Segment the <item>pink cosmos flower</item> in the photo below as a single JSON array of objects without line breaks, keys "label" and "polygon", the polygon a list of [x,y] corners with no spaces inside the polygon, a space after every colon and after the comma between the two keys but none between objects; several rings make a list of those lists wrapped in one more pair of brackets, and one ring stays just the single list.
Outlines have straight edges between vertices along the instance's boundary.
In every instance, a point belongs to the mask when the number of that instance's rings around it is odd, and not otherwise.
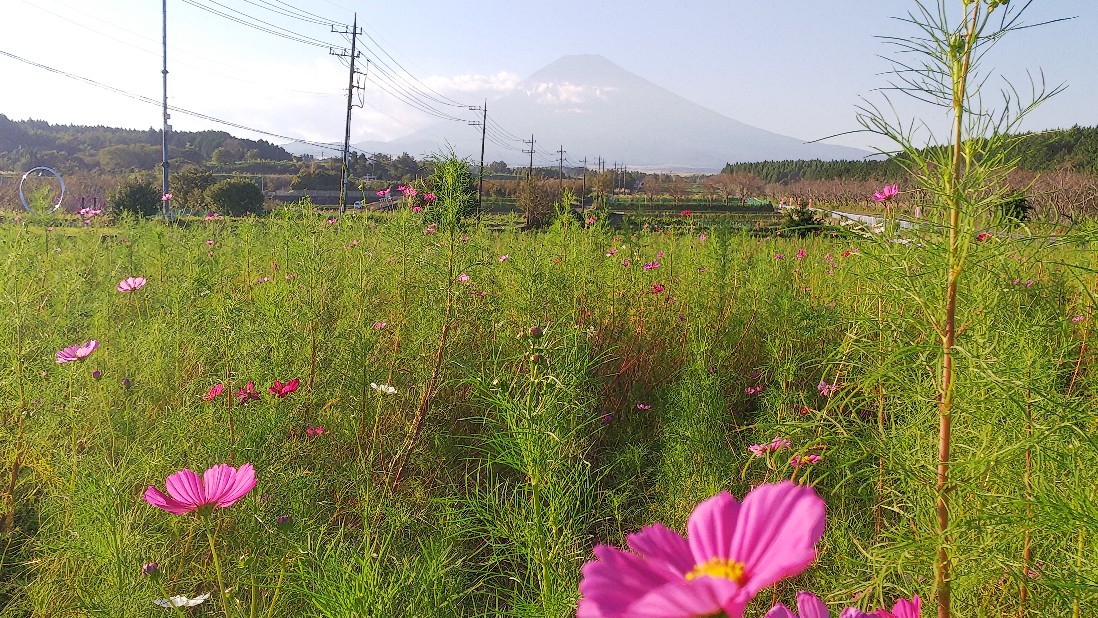
[{"label": "pink cosmos flower", "polygon": [[660,263],[657,261],[653,261],[644,264],[642,268],[646,271],[656,269],[660,267]]},{"label": "pink cosmos flower", "polygon": [[299,384],[299,378],[294,378],[284,384],[278,380],[274,380],[271,387],[268,389],[270,393],[275,395],[280,399],[284,398],[291,393],[297,391]]},{"label": "pink cosmos flower", "polygon": [[215,241],[211,239],[209,239],[205,241],[208,246],[213,246],[215,243]]},{"label": "pink cosmos flower", "polygon": [[162,197],[162,201],[166,201],[164,202],[170,201],[173,197],[171,193],[165,193]]},{"label": "pink cosmos flower", "polygon": [[804,249],[799,249],[796,254],[796,259],[801,260],[799,259],[804,259],[807,255],[807,251]]},{"label": "pink cosmos flower", "polygon": [[418,191],[411,187],[405,187],[402,191],[403,195],[407,197],[414,197],[418,195]]},{"label": "pink cosmos flower", "polygon": [[423,199],[427,202],[433,202],[437,200],[437,196],[433,193],[429,192],[424,194]]},{"label": "pink cosmos flower", "polygon": [[653,407],[649,404],[642,403],[638,403],[635,407],[639,410],[649,410]]},{"label": "pink cosmos flower", "polygon": [[615,248],[610,248],[612,249],[607,250],[606,254],[604,254],[608,257],[611,257],[617,254],[619,250]]},{"label": "pink cosmos flower", "polygon": [[838,391],[840,385],[836,384],[830,384],[830,385],[823,380],[821,380],[817,387],[820,395],[824,397],[829,397],[833,394]]},{"label": "pink cosmos flower", "polygon": [[205,395],[203,395],[203,400],[207,402],[213,401],[219,397],[224,393],[225,389],[224,384],[219,383],[210,387]]},{"label": "pink cosmos flower", "polygon": [[389,196],[390,190],[391,189],[383,189],[385,190],[380,190],[376,192],[376,193],[378,197],[382,197],[384,198]]},{"label": "pink cosmos flower", "polygon": [[775,253],[774,256],[773,256],[775,260],[783,260],[784,258],[784,256],[780,253]]},{"label": "pink cosmos flower", "polygon": [[318,426],[316,427],[310,427],[305,430],[307,436],[317,436],[322,435],[328,433],[323,426]]},{"label": "pink cosmos flower", "polygon": [[795,456],[790,460],[790,464],[795,468],[807,465],[813,465],[817,463],[821,460],[821,456],[813,454],[802,456]]},{"label": "pink cosmos flower", "polygon": [[1076,323],[1081,322],[1085,320],[1085,316],[1081,315],[1078,315],[1071,318],[1071,322]]},{"label": "pink cosmos flower", "polygon": [[987,232],[982,232],[976,236],[977,242],[984,242],[991,238],[993,235]]},{"label": "pink cosmos flower", "polygon": [[[800,618],[829,618],[830,614],[825,604],[812,593],[800,590],[797,594],[797,605]],[[798,614],[794,614],[780,602],[768,611],[764,618],[798,618]],[[840,614],[840,618],[877,618],[876,614],[867,614],[852,607],[848,607]]]},{"label": "pink cosmos flower", "polygon": [[142,497],[151,505],[174,514],[185,514],[196,511],[201,515],[208,515],[213,509],[229,507],[244,496],[255,486],[256,480],[253,466],[249,463],[245,463],[238,469],[226,464],[219,464],[207,469],[201,477],[189,469],[184,469],[167,477],[166,482],[167,495],[150,484]]},{"label": "pink cosmos flower", "polygon": [[887,185],[873,194],[873,200],[879,202],[886,202],[898,194],[898,185]]},{"label": "pink cosmos flower", "polygon": [[652,287],[651,293],[656,294],[662,293],[665,289],[665,285],[658,283],[654,283]]},{"label": "pink cosmos flower", "polygon": [[422,210],[423,209],[419,206],[414,206],[410,209],[414,213],[420,213]]},{"label": "pink cosmos flower", "polygon": [[144,277],[129,277],[119,282],[116,289],[120,292],[130,292],[135,291],[143,287],[148,282]]},{"label": "pink cosmos flower", "polygon": [[99,344],[97,340],[90,340],[84,344],[66,347],[56,352],[56,364],[65,364],[83,360],[98,348]]},{"label": "pink cosmos flower", "polygon": [[765,388],[761,385],[756,386],[752,386],[745,388],[744,392],[748,395],[754,395],[762,392]]},{"label": "pink cosmos flower", "polygon": [[329,217],[326,221],[326,223],[330,225],[338,223],[338,218],[336,217]]},{"label": "pink cosmos flower", "polygon": [[681,215],[683,217],[688,217],[692,215],[692,211],[689,209],[686,209],[682,210]]},{"label": "pink cosmos flower", "polygon": [[884,609],[878,609],[877,614],[878,618],[920,618],[921,610],[921,598],[915,594],[911,600],[901,598],[896,601],[891,612]]},{"label": "pink cosmos flower", "polygon": [[464,283],[469,281],[470,280],[470,276],[466,273],[462,273],[458,276],[457,280],[460,282]]},{"label": "pink cosmos flower", "polygon": [[211,212],[204,216],[204,221],[209,221],[223,218],[219,213],[215,212]]},{"label": "pink cosmos flower", "polygon": [[509,254],[503,254],[505,255],[501,255],[498,259],[498,262],[502,263],[503,262],[509,259]]},{"label": "pink cosmos flower", "polygon": [[237,398],[239,404],[242,405],[254,400],[261,399],[259,394],[255,389],[254,381],[248,381],[245,386],[232,395]]},{"label": "pink cosmos flower", "polygon": [[688,519],[688,539],[658,523],[626,537],[630,552],[604,545],[594,548],[595,558],[583,566],[577,618],[647,617],[686,618],[726,613],[731,618],[740,618],[748,602],[761,590],[785,578],[799,574],[816,559],[815,544],[823,534],[825,504],[812,488],[787,482],[763,485],[748,493],[742,504],[725,491],[699,504]]},{"label": "pink cosmos flower", "polygon": [[597,221],[596,217],[591,216],[586,219],[585,222],[587,226],[594,225]]},{"label": "pink cosmos flower", "polygon": [[382,321],[381,321],[374,323],[373,328],[375,330],[383,330],[387,327],[387,323]]},{"label": "pink cosmos flower", "polygon": [[707,235],[703,233],[704,234],[700,234],[698,240],[701,242],[705,242],[707,239]]}]

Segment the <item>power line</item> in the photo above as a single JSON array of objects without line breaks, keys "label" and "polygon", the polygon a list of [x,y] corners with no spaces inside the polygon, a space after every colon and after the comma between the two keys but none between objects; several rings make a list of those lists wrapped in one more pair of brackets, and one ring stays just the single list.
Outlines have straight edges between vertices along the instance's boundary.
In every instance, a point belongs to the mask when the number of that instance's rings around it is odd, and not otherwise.
[{"label": "power line", "polygon": [[[129,98],[160,107],[162,102],[152,98],[130,92],[84,77],[32,61],[0,49],[0,55],[8,57],[12,59],[76,81],[80,81],[92,86],[120,94]],[[231,127],[284,140],[297,142],[322,148],[336,148],[339,144],[318,142],[289,136],[251,127],[175,106],[169,105],[168,110]]]},{"label": "power line", "polygon": [[239,24],[247,26],[257,30],[296,42],[317,47],[330,47],[327,42],[275,25],[219,3],[214,0],[207,1],[255,22],[253,23],[219,10],[201,4],[196,0],[182,0],[182,2]]}]

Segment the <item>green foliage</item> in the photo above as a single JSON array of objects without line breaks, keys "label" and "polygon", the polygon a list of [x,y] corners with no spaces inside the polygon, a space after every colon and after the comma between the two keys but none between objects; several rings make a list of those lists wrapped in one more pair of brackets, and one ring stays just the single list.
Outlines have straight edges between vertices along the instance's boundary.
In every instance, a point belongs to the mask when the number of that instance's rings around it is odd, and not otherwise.
[{"label": "green foliage", "polygon": [[998,206],[998,219],[1001,224],[1011,225],[1025,222],[1029,220],[1032,208],[1025,193],[1020,192],[1016,192],[1005,196]]},{"label": "green foliage", "polygon": [[824,224],[823,219],[817,216],[817,212],[803,203],[799,203],[793,208],[785,211],[784,219],[781,226],[783,230],[796,235],[802,237],[817,233]]},{"label": "green foliage", "polygon": [[108,202],[114,212],[139,217],[151,217],[160,214],[163,206],[161,190],[150,180],[140,176],[132,176],[120,184],[108,194]]},{"label": "green foliage", "polygon": [[228,178],[212,184],[205,192],[205,198],[211,207],[220,213],[235,216],[241,216],[247,214],[258,214],[262,212],[264,197],[262,192],[257,184],[249,179],[237,178]]},{"label": "green foliage", "polygon": [[208,210],[208,203],[204,192],[216,182],[213,175],[208,169],[197,166],[189,166],[171,174],[170,181],[173,208],[195,211]]},{"label": "green foliage", "polygon": [[341,171],[329,169],[316,164],[314,164],[302,169],[291,179],[290,188],[294,190],[340,190]]},{"label": "green foliage", "polygon": [[429,219],[449,225],[454,225],[471,214],[477,198],[477,187],[470,171],[468,161],[457,157],[452,151],[446,155],[437,155],[428,160],[433,171],[426,184],[436,196],[435,202],[427,206],[426,215]]}]

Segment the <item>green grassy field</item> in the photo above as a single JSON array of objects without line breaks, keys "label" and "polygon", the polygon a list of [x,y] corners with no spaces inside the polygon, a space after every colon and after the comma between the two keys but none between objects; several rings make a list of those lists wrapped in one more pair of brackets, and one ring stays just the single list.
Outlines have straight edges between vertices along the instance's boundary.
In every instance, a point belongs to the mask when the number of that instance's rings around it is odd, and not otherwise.
[{"label": "green grassy field", "polygon": [[[680,531],[694,505],[724,488],[739,497],[759,483],[791,478],[812,485],[827,502],[827,526],[817,561],[805,574],[759,596],[747,615],[762,616],[775,599],[789,603],[798,589],[813,590],[830,603],[874,608],[917,592],[932,607],[937,412],[935,390],[937,340],[925,312],[940,296],[942,255],[916,238],[908,245],[866,239],[756,238],[728,225],[677,224],[674,232],[619,232],[600,223],[526,233],[431,226],[407,209],[393,214],[350,214],[333,223],[310,213],[168,226],[155,222],[47,229],[45,220],[0,223],[0,564],[0,616],[147,616],[173,613],[152,603],[168,595],[213,596],[179,614],[242,616],[574,616],[581,568],[596,543],[621,544],[625,535],[657,520]],[[1094,257],[1085,236],[1035,240],[1006,234],[973,244],[961,291],[952,518],[955,615],[1017,616],[1024,586],[1026,616],[1090,615],[1098,604],[1098,454],[1094,440]],[[166,513],[141,500],[145,488],[184,468],[200,471],[219,463],[255,465],[258,485],[239,502],[206,518]],[[100,346],[84,360],[58,365],[56,351],[93,339]],[[778,436],[792,442],[786,450],[755,458],[747,448]],[[301,386],[283,399],[267,393],[272,382],[297,379]],[[130,275],[148,278],[143,289],[119,293],[117,283]],[[250,381],[261,396],[244,404],[229,396]],[[815,454],[820,461],[795,468],[790,459]],[[207,403],[202,397],[218,383],[227,393]],[[150,560],[159,563],[155,577],[141,573]]]}]

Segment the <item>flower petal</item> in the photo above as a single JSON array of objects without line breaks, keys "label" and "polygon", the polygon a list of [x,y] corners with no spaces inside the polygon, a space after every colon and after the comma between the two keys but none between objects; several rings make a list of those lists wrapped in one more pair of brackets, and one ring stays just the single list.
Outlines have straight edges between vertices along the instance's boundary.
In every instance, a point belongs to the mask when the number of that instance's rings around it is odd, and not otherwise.
[{"label": "flower petal", "polygon": [[[741,505],[726,490],[696,505],[688,521],[688,541],[696,564],[715,558],[728,559],[732,557],[730,552],[737,527]],[[745,558],[736,554],[734,560],[745,563]]]},{"label": "flower petal", "polygon": [[146,490],[143,496],[144,500],[151,505],[173,514],[181,515],[190,512],[193,508],[179,502],[165,494],[153,486],[149,486]]},{"label": "flower petal", "polygon": [[764,618],[797,618],[787,607],[780,603],[778,603],[771,608],[765,615]]},{"label": "flower petal", "polygon": [[228,491],[231,487],[235,473],[235,469],[227,464],[217,464],[206,470],[203,475],[204,493],[204,503],[212,503],[218,506],[221,499]]},{"label": "flower petal", "polygon": [[674,575],[669,570],[640,557],[607,545],[599,545],[594,548],[595,559],[586,563],[582,569],[582,579],[579,585],[581,596],[577,612],[577,618],[594,618],[626,615],[631,605],[653,589],[676,580],[686,581]]},{"label": "flower petal", "polygon": [[[743,588],[753,594],[785,578],[799,574],[816,559],[815,544],[822,535],[825,522],[825,504],[812,488],[785,481],[779,484],[761,486],[747,494],[739,511],[730,546],[721,557],[727,557],[744,564],[746,577]],[[716,528],[717,534],[710,533],[711,546],[721,552],[718,542],[724,541],[727,525],[722,529],[720,522],[711,520],[706,526]],[[694,515],[691,519],[691,546],[694,547]]]},{"label": "flower petal", "polygon": [[829,612],[825,604],[816,596],[810,592],[804,591],[798,591],[797,596],[797,602],[799,614],[799,618],[829,618]]},{"label": "flower petal", "polygon": [[229,507],[253,489],[256,483],[254,467],[249,462],[241,465],[239,469],[234,471],[231,484],[223,494],[218,499],[216,504],[220,507]]},{"label": "flower petal", "polygon": [[840,615],[840,618],[879,618],[878,613],[865,613],[858,609],[851,607],[846,607]]},{"label": "flower petal", "polygon": [[639,555],[651,561],[665,565],[677,575],[682,576],[693,570],[695,563],[689,544],[682,536],[657,522],[627,537],[627,543],[632,550]]},{"label": "flower petal", "polygon": [[200,480],[196,473],[187,468],[166,477],[166,488],[169,495],[180,503],[195,508],[201,505],[205,502]]}]

